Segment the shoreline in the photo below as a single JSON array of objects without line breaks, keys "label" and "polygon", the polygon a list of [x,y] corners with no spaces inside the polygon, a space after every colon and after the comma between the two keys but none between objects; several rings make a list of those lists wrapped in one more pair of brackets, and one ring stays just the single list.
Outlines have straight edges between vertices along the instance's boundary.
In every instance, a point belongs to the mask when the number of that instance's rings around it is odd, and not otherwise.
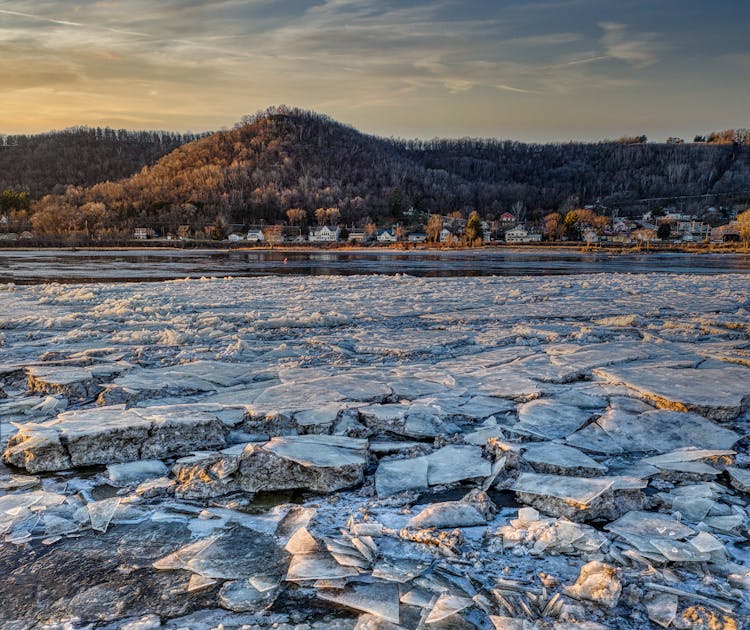
[{"label": "shoreline", "polygon": [[701,255],[712,254],[750,256],[750,247],[709,244],[661,245],[645,247],[600,244],[593,246],[578,243],[510,244],[495,244],[472,247],[467,246],[447,247],[420,244],[416,246],[391,245],[383,246],[376,245],[368,246],[334,245],[319,244],[303,245],[256,246],[240,245],[235,246],[222,242],[191,242],[187,245],[173,245],[167,242],[131,243],[105,245],[87,244],[76,245],[42,244],[23,246],[6,244],[0,241],[0,254],[18,252],[102,252],[133,251],[183,253],[213,252],[218,253],[243,252],[272,253],[331,253],[412,255],[490,252],[494,253],[535,254],[578,254],[582,255],[601,254],[615,255],[650,254],[688,254]]}]

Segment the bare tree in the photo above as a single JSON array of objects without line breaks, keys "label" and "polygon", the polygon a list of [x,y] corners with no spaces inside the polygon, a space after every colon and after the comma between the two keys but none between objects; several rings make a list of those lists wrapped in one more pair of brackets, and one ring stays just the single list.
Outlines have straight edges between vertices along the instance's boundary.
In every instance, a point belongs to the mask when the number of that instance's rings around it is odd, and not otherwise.
[{"label": "bare tree", "polygon": [[299,208],[291,208],[286,211],[287,217],[290,225],[295,225],[302,222],[306,217],[306,210]]}]

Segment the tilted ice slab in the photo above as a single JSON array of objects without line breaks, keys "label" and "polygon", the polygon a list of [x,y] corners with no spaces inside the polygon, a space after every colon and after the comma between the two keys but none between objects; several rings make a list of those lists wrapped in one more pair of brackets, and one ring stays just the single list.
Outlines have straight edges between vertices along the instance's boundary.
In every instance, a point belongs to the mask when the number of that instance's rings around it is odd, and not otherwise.
[{"label": "tilted ice slab", "polygon": [[573,447],[550,442],[528,444],[522,458],[540,473],[567,474],[575,476],[593,476],[607,472],[607,467]]},{"label": "tilted ice slab", "polygon": [[638,414],[615,408],[608,411],[594,422],[566,438],[567,444],[592,452],[610,454],[634,452],[653,452],[664,453],[686,447],[692,447],[714,449],[729,449],[742,437],[734,432],[718,425],[697,414],[676,411],[654,410]]},{"label": "tilted ice slab", "polygon": [[706,417],[718,420],[730,420],[738,417],[750,404],[750,369],[742,366],[728,365],[717,368],[701,368],[693,369],[640,365],[635,366],[602,368],[593,371],[596,375],[612,383],[624,385],[634,390],[640,396],[655,403],[662,408],[680,411],[694,411]]},{"label": "tilted ice slab", "polygon": [[65,412],[54,419],[43,423],[28,423],[18,426],[18,432],[9,441],[2,458],[6,463],[25,468],[30,472],[53,471],[100,464],[120,463],[148,459],[163,459],[168,457],[185,455],[197,449],[222,447],[226,445],[225,437],[226,427],[215,415],[204,412],[177,410],[167,406],[142,409],[129,409],[110,407]]},{"label": "tilted ice slab", "polygon": [[133,370],[115,379],[100,395],[100,402],[107,404],[114,404],[193,393],[212,392],[222,388],[250,382],[262,368],[258,365],[252,364],[228,363],[216,361],[197,361],[193,362],[162,368],[139,369]]},{"label": "tilted ice slab", "polygon": [[529,473],[522,473],[511,487],[517,494],[520,501],[554,516],[564,516],[575,521],[592,520],[602,516],[614,518],[629,510],[641,507],[644,499],[641,489],[648,484],[644,481],[630,477],[605,477],[589,478]]},{"label": "tilted ice slab", "polygon": [[375,477],[376,489],[379,497],[383,497],[407,490],[425,490],[430,486],[453,483],[462,480],[489,476],[491,472],[491,463],[483,458],[481,448],[477,446],[448,445],[428,455],[407,459],[388,460],[380,462]]},{"label": "tilted ice slab", "polygon": [[54,394],[60,394],[70,397],[84,398],[94,395],[100,388],[95,384],[93,371],[85,367],[70,365],[52,365],[48,366],[34,366],[27,368],[28,387],[31,392],[36,392]]},{"label": "tilted ice slab", "polygon": [[204,498],[241,490],[252,492],[302,489],[320,492],[329,492],[361,484],[364,478],[364,469],[367,462],[367,440],[325,435],[278,436],[265,443],[238,445],[217,453],[200,453],[177,461],[173,469],[178,482],[176,491],[179,497]]},{"label": "tilted ice slab", "polygon": [[592,411],[570,405],[551,399],[538,399],[522,404],[518,409],[519,422],[507,428],[511,431],[544,439],[550,439],[564,438],[582,427],[592,417]]}]

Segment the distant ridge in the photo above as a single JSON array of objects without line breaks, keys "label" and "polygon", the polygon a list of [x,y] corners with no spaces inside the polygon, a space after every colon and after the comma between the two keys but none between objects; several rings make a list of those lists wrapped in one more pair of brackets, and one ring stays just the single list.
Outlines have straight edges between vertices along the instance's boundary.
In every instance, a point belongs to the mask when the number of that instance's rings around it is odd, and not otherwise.
[{"label": "distant ridge", "polygon": [[[95,220],[112,229],[139,226],[175,231],[180,224],[203,225],[219,220],[229,223],[277,222],[285,219],[289,208],[303,208],[311,220],[315,208],[338,207],[343,222],[360,223],[366,218],[400,220],[407,209],[444,213],[474,209],[488,217],[522,203],[530,218],[553,210],[598,201],[610,207],[629,207],[637,199],[659,197],[666,206],[671,198],[681,197],[680,207],[713,203],[711,195],[750,190],[750,147],[739,142],[674,144],[630,143],[621,142],[538,144],[482,139],[407,141],[370,136],[317,113],[287,108],[272,108],[243,120],[233,128],[196,139],[180,136],[162,138],[136,136],[133,151],[126,142],[106,148],[106,162],[80,175],[74,183],[90,186],[45,199],[36,208],[52,214],[101,203]],[[101,159],[101,142],[91,141],[91,130],[75,132],[73,145],[60,150],[68,154],[66,172],[73,170],[82,150],[86,155],[85,164]],[[748,195],[716,197],[722,203],[748,200]],[[51,176],[72,183],[44,168],[46,192]],[[123,179],[90,185],[100,175],[109,180]]]}]

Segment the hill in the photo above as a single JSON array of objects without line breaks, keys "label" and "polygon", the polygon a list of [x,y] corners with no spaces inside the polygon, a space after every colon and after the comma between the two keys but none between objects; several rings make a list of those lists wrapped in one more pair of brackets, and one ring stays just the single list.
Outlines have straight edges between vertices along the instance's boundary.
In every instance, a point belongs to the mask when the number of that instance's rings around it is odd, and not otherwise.
[{"label": "hill", "polygon": [[34,199],[46,194],[63,192],[67,186],[91,186],[101,181],[122,179],[134,174],[145,165],[150,165],[182,144],[196,140],[199,136],[192,134],[180,134],[168,132],[133,131],[98,128],[77,127],[60,131],[30,135],[12,135],[0,137],[0,190],[10,189],[27,192]]},{"label": "hill", "polygon": [[198,228],[210,223],[280,222],[289,208],[303,208],[311,221],[316,208],[336,207],[345,223],[360,223],[366,219],[399,219],[407,208],[442,213],[475,209],[488,217],[522,203],[531,216],[598,200],[613,206],[627,207],[636,199],[661,197],[666,205],[670,198],[705,195],[709,197],[682,200],[682,207],[714,201],[709,195],[750,190],[750,146],[738,142],[678,144],[627,143],[623,142],[540,144],[478,139],[409,141],[371,137],[316,113],[278,108],[245,119],[232,130],[218,132],[183,145],[126,179],[98,183],[86,189],[68,189],[64,194],[44,198],[34,206],[38,231],[81,230],[108,235],[140,225],[169,232],[186,223]]}]

